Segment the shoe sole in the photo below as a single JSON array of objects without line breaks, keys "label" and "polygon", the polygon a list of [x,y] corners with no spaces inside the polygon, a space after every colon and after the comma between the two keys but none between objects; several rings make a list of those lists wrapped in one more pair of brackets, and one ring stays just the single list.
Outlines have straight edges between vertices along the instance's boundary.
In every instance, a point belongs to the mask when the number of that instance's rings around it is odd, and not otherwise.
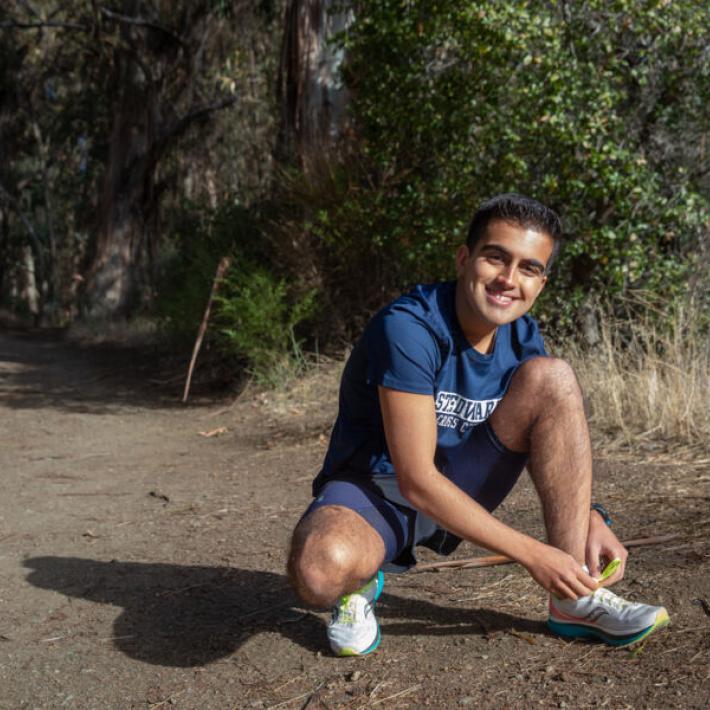
[{"label": "shoe sole", "polygon": [[549,618],[547,622],[548,626],[555,634],[567,638],[587,638],[598,639],[609,645],[617,647],[627,647],[642,641],[655,631],[668,625],[670,621],[667,611],[663,608],[657,615],[654,623],[648,627],[634,634],[626,636],[614,636],[599,629],[579,624],[562,623]]}]

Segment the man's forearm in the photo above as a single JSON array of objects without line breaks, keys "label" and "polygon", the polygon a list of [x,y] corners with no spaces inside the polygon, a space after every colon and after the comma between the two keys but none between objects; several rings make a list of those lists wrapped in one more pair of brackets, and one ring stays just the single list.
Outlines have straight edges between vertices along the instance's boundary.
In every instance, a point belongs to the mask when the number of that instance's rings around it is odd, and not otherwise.
[{"label": "man's forearm", "polygon": [[432,466],[430,470],[420,473],[416,479],[402,476],[398,477],[400,488],[405,498],[416,508],[431,518],[445,529],[462,538],[484,548],[503,554],[519,562],[525,566],[532,564],[535,553],[543,543],[502,523]]}]

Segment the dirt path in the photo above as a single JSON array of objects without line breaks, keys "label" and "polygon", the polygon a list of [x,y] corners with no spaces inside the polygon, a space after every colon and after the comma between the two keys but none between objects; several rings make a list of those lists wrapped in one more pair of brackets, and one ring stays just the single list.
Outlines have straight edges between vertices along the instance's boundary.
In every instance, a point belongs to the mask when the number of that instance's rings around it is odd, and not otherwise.
[{"label": "dirt path", "polygon": [[[324,452],[324,435],[334,414],[332,395],[317,405],[274,408],[265,398],[244,397],[233,406],[211,401],[183,407],[174,393],[154,384],[135,353],[78,347],[47,336],[11,333],[0,335],[0,460],[0,708],[212,708],[459,707],[598,707],[705,708],[710,694],[710,617],[692,599],[710,600],[710,477],[708,466],[618,466],[598,461],[597,496],[617,512],[617,527],[624,537],[664,532],[682,533],[675,543],[636,551],[619,592],[631,598],[666,603],[673,623],[634,654],[585,643],[567,643],[546,634],[544,596],[518,567],[389,576],[378,611],[383,631],[382,649],[364,660],[329,657],[322,632],[325,616],[300,608],[282,574],[289,531],[309,499],[309,481]],[[527,483],[505,505],[500,516],[531,533],[540,534],[537,503]],[[198,433],[221,427],[227,432],[208,438]],[[458,557],[476,554],[472,547],[461,547]]]}]

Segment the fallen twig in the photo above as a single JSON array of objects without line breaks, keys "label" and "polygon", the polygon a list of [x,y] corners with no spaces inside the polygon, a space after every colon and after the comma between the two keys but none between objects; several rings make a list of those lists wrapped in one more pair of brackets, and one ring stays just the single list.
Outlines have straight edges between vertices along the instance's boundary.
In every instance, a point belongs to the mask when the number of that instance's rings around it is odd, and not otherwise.
[{"label": "fallen twig", "polygon": [[[500,555],[493,555],[476,558],[468,558],[423,564],[415,567],[414,571],[426,571],[445,568],[454,568],[458,569],[467,568],[486,567],[514,563],[514,561],[506,556]],[[668,534],[643,538],[638,538],[621,541],[626,548],[658,544],[676,539],[681,536],[678,532]]]},{"label": "fallen twig", "polygon": [[150,710],[154,710],[167,704],[173,704],[173,699],[181,695],[186,691],[183,690],[172,694],[163,700],[155,703],[149,703]]},{"label": "fallen twig", "polygon": [[186,380],[182,401],[186,402],[188,398],[191,381],[194,368],[196,361],[208,323],[212,305],[220,283],[224,275],[231,263],[231,257],[223,257],[219,263],[208,300],[203,318],[198,331],[198,335],[194,346]]},{"label": "fallen twig", "polygon": [[379,699],[371,703],[372,706],[375,706],[398,697],[417,691],[421,688],[421,684],[416,684],[406,689],[381,699]]},{"label": "fallen twig", "polygon": [[316,693],[325,685],[325,681],[318,685],[315,689],[308,691],[297,696],[292,697],[284,701],[278,703],[274,705],[269,706],[267,710],[273,710],[276,708],[282,707],[292,702],[308,697],[310,699]]},{"label": "fallen twig", "polygon": [[202,436],[206,438],[210,438],[218,436],[227,432],[227,428],[223,426],[209,431],[201,431],[197,433]]}]

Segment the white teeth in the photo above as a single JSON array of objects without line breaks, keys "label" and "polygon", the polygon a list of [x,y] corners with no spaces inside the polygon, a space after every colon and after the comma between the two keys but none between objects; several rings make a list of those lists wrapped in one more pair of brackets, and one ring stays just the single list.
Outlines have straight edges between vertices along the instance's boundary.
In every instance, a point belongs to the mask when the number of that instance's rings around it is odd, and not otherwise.
[{"label": "white teeth", "polygon": [[497,292],[487,289],[486,290],[489,296],[490,297],[501,305],[507,305],[511,303],[514,299],[512,297],[504,295],[503,293]]}]

